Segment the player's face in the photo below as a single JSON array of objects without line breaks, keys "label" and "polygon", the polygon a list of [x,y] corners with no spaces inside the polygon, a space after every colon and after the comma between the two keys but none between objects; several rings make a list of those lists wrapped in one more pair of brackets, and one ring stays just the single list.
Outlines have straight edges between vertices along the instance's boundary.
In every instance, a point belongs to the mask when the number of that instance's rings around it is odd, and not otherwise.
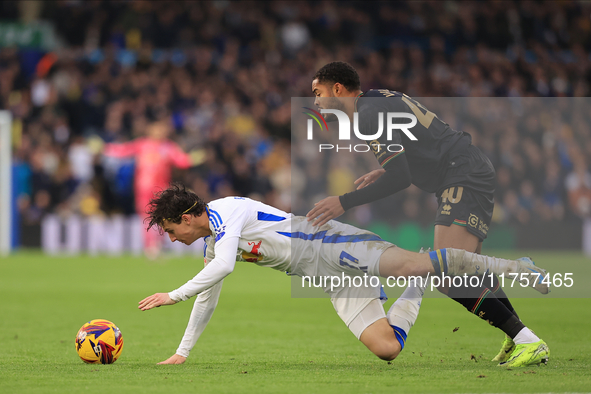
[{"label": "player's face", "polygon": [[169,221],[165,220],[163,227],[163,231],[167,233],[172,243],[173,242],[178,241],[187,245],[191,244],[200,237],[196,231],[191,225],[191,217],[186,219],[186,216],[192,216],[190,215],[183,215],[180,223],[173,223]]},{"label": "player's face", "polygon": [[148,131],[150,138],[158,140],[163,140],[167,138],[169,133],[168,125],[163,122],[158,122],[149,126]]},{"label": "player's face", "polygon": [[[335,95],[333,91],[334,84],[326,83],[320,83],[317,78],[312,81],[312,90],[315,97],[314,104],[320,109],[337,109],[345,112],[345,108],[342,102]],[[336,115],[332,114],[322,114],[327,122],[332,121],[336,121],[337,119]]]}]

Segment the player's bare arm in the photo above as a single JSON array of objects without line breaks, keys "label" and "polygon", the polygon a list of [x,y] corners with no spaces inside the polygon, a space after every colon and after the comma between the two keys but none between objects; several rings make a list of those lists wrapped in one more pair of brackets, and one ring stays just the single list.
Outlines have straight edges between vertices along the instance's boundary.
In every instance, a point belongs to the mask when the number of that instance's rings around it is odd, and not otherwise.
[{"label": "player's bare arm", "polygon": [[355,185],[358,185],[356,189],[357,190],[359,190],[373,183],[374,182],[386,172],[383,168],[379,168],[381,169],[374,170],[360,177],[356,180],[354,182]]},{"label": "player's bare arm", "polygon": [[344,213],[345,211],[342,206],[340,200],[338,196],[330,196],[316,203],[314,208],[306,215],[309,221],[316,219],[312,225],[321,226],[327,223],[328,221],[338,217]]},{"label": "player's bare arm", "polygon": [[139,302],[138,308],[143,311],[150,310],[150,309],[164,305],[172,305],[176,303],[176,301],[172,300],[168,294],[169,293],[157,293],[153,295],[145,298]]}]

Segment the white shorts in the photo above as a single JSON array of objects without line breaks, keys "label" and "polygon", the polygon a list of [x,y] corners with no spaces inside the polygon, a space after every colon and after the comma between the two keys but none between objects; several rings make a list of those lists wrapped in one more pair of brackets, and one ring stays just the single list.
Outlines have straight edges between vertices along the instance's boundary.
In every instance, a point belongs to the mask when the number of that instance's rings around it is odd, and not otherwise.
[{"label": "white shorts", "polygon": [[[325,292],[330,294],[333,305],[337,313],[358,339],[363,331],[370,325],[385,315],[380,298],[385,302],[386,298],[379,280],[379,262],[383,252],[394,245],[382,239],[374,233],[335,221],[330,221],[319,228],[311,225],[305,218],[292,217],[292,275],[322,277],[338,277],[347,283],[338,287],[323,286]],[[299,234],[295,238],[293,234]]]},{"label": "white shorts", "polygon": [[[351,321],[347,325],[351,332],[359,339],[364,330],[379,319],[386,317],[382,302],[378,299],[371,299]],[[333,302],[333,304],[338,313],[337,305]]]},{"label": "white shorts", "polygon": [[290,275],[307,276],[339,276],[343,273],[349,276],[361,276],[365,274],[373,276],[379,276],[379,261],[384,251],[395,245],[382,239],[376,234],[362,229],[332,220],[320,227],[315,227],[304,217],[294,216],[291,221],[291,253],[292,259],[290,271]]}]

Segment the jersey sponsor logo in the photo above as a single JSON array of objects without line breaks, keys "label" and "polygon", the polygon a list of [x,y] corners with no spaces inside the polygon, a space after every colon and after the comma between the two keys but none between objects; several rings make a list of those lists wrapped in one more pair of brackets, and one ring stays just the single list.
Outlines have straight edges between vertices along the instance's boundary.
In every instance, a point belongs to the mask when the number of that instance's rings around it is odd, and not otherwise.
[{"label": "jersey sponsor logo", "polygon": [[441,214],[448,215],[452,214],[450,213],[452,206],[448,204],[444,204],[442,208]]},{"label": "jersey sponsor logo", "polygon": [[480,219],[479,218],[478,230],[482,232],[483,234],[487,235],[489,228],[487,224],[485,223]]},{"label": "jersey sponsor logo", "polygon": [[243,261],[250,262],[255,262],[260,261],[264,258],[263,257],[262,255],[257,255],[244,251],[241,254]]},{"label": "jersey sponsor logo", "polygon": [[385,150],[380,150],[382,144],[380,144],[379,140],[375,139],[373,140],[367,144],[379,160],[383,155],[387,154]]},{"label": "jersey sponsor logo", "polygon": [[241,256],[244,261],[251,262],[255,262],[263,260],[263,256],[260,252],[260,248],[262,244],[262,240],[257,243],[256,241],[251,242],[247,242],[247,243],[251,248],[250,252],[246,251],[241,252]]},{"label": "jersey sponsor logo", "polygon": [[216,237],[215,238],[215,242],[219,241],[225,234],[225,230],[226,226],[224,225],[218,228],[215,228]]},{"label": "jersey sponsor logo", "polygon": [[251,253],[256,255],[260,255],[259,250],[262,243],[262,240],[257,243],[255,242],[248,242],[248,246],[252,246]]},{"label": "jersey sponsor logo", "polygon": [[471,213],[469,217],[468,222],[469,226],[474,227],[472,228],[477,228],[479,220],[479,218],[475,215]]},{"label": "jersey sponsor logo", "polygon": [[488,232],[489,228],[487,224],[481,219],[476,215],[471,213],[468,220],[468,225],[469,225],[474,228],[486,235]]}]

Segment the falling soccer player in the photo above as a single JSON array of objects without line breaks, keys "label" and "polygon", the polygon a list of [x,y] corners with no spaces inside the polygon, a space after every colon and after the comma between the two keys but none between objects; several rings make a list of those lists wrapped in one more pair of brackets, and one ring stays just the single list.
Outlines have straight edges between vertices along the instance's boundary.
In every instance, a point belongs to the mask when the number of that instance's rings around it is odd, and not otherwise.
[{"label": "falling soccer player", "polygon": [[[436,194],[439,204],[435,220],[434,249],[449,248],[463,249],[470,252],[480,253],[490,225],[494,206],[493,197],[495,181],[495,171],[489,159],[476,147],[471,144],[471,136],[467,133],[455,130],[415,100],[402,93],[385,89],[361,91],[359,75],[351,65],[343,62],[332,62],[322,67],[315,75],[312,81],[312,91],[316,97],[315,104],[321,109],[339,109],[354,120],[354,112],[358,116],[359,132],[365,135],[373,135],[379,127],[377,120],[381,113],[398,113],[413,114],[417,120],[416,126],[409,130],[416,140],[412,140],[401,130],[392,130],[391,137],[384,133],[375,141],[366,141],[382,168],[373,171],[356,180],[357,190],[340,196],[327,197],[316,204],[307,215],[315,224],[321,226],[354,207],[381,199],[405,189],[412,184],[425,191]],[[490,288],[485,285],[477,287],[440,287],[439,290],[465,307],[470,312],[500,329],[506,334],[500,352],[492,361],[513,363],[547,348],[546,344],[522,323],[496,278]],[[380,147],[395,143],[405,148],[392,153]]]},{"label": "falling soccer player", "polygon": [[[178,184],[172,186],[156,195],[149,205],[149,228],[155,226],[169,235],[171,241],[178,241],[188,245],[200,238],[205,238],[205,267],[193,278],[180,287],[168,293],[157,293],[140,301],[138,308],[144,311],[163,305],[171,305],[197,295],[186,331],[175,354],[159,364],[182,364],[208,323],[216,307],[224,278],[232,272],[238,259],[303,277],[334,276],[354,278],[358,276],[383,277],[423,277],[429,275],[477,275],[487,270],[496,274],[523,273],[529,275],[532,271],[544,276],[546,271],[536,266],[529,260],[506,260],[455,249],[443,249],[424,254],[409,252],[383,240],[373,233],[331,220],[318,228],[309,223],[305,217],[298,217],[257,201],[240,197],[228,197],[205,204],[195,193]],[[380,300],[381,286],[353,286],[347,285],[325,288],[337,313],[356,337],[377,356],[384,360],[394,360],[404,347],[410,329],[416,321],[425,285],[417,284],[408,287],[385,314]],[[546,362],[549,354],[546,347],[546,352],[535,357],[506,365],[511,366],[531,365]],[[542,293],[548,293],[548,286],[533,280],[527,283]]]}]

